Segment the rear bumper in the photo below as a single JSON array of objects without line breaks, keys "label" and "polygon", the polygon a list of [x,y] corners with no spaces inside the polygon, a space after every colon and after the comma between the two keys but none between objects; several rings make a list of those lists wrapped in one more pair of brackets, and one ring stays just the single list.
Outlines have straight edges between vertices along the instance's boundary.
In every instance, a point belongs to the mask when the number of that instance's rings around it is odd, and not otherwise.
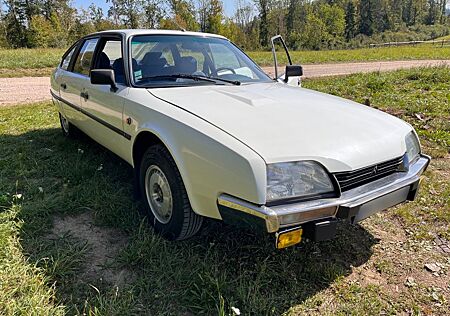
[{"label": "rear bumper", "polygon": [[427,167],[430,161],[428,156],[422,155],[416,162],[410,165],[408,172],[398,172],[383,178],[342,193],[339,198],[329,198],[268,207],[256,205],[225,194],[219,196],[218,201],[219,210],[224,221],[232,224],[248,226],[272,233],[291,227],[326,220],[347,219],[354,223],[362,220],[373,214],[408,200],[414,200],[419,186],[420,177]]}]

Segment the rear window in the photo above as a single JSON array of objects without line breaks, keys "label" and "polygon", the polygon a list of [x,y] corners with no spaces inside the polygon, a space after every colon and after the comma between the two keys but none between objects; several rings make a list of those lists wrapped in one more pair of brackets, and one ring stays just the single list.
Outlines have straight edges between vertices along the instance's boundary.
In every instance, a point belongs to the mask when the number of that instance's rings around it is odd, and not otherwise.
[{"label": "rear window", "polygon": [[76,43],[75,45],[65,53],[60,65],[60,68],[64,70],[68,70],[68,68],[70,64],[71,59],[77,47]]}]

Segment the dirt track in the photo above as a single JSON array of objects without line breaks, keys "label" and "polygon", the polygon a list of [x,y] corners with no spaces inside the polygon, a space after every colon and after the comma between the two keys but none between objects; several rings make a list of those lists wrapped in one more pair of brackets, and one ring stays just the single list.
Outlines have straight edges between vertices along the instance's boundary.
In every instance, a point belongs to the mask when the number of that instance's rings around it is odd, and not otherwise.
[{"label": "dirt track", "polygon": [[[327,64],[316,64],[304,65],[304,77],[309,78],[350,74],[362,72],[384,71],[397,70],[395,69],[429,66],[445,65],[450,66],[450,60],[412,60],[408,61],[394,61],[372,62],[345,63]],[[0,105],[31,103],[41,101],[50,100],[50,96],[49,92],[50,86],[50,81],[48,77],[22,77],[20,78],[0,78]],[[270,76],[273,72],[273,67],[262,67]]]}]

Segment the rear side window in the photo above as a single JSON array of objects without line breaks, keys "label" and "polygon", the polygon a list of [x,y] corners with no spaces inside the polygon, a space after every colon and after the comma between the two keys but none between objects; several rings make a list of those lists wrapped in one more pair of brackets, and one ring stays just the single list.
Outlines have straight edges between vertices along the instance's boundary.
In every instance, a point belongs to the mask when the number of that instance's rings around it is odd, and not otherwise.
[{"label": "rear side window", "polygon": [[73,72],[79,73],[88,76],[92,61],[96,45],[97,45],[98,39],[99,38],[92,38],[94,39],[89,39],[84,42],[82,47],[76,59],[74,66]]},{"label": "rear side window", "polygon": [[68,70],[68,68],[70,64],[71,59],[77,47],[77,45],[75,45],[67,52],[66,52],[60,65],[60,68],[64,70]]}]

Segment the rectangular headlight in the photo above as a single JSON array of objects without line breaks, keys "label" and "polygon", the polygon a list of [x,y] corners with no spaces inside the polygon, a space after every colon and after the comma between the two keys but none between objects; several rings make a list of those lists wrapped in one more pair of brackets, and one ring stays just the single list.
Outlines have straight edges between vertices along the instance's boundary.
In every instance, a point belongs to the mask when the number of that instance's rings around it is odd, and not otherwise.
[{"label": "rectangular headlight", "polygon": [[292,162],[269,164],[267,167],[267,182],[266,199],[268,203],[275,200],[315,195],[334,192],[334,187],[328,174],[321,165],[313,161],[300,161],[296,162]]},{"label": "rectangular headlight", "polygon": [[421,150],[420,146],[419,141],[414,131],[412,131],[407,134],[405,138],[406,148],[406,155],[408,159],[408,163],[412,163],[413,162],[419,157]]}]

